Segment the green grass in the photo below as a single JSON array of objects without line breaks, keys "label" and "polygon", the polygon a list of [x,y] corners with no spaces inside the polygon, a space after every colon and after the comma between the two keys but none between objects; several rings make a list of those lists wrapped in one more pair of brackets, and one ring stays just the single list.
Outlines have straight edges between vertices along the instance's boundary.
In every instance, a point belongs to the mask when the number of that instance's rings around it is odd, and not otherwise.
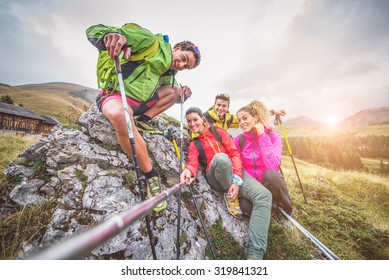
[{"label": "green grass", "polygon": [[83,170],[77,169],[75,173],[76,177],[78,178],[82,185],[82,186],[84,190],[87,186],[88,177],[85,175]]},{"label": "green grass", "polygon": [[11,161],[12,161],[25,149],[29,146],[38,141],[38,139],[26,136],[22,137],[17,137],[10,135],[3,135],[5,136],[0,136],[0,172],[1,174]]},{"label": "green grass", "polygon": [[[41,205],[33,207],[24,207],[12,213],[4,215],[0,217],[0,258],[6,259],[9,258],[13,259],[17,257],[17,253],[25,241],[34,240],[41,236],[49,223],[49,220],[51,216],[49,209],[50,207],[53,212],[55,209],[52,202],[48,202]],[[7,179],[3,174],[3,172],[10,162],[14,160],[24,149],[38,141],[38,139],[26,136],[22,137],[7,135],[0,136],[0,204],[5,205],[5,198],[17,182]],[[39,173],[41,169],[40,163],[33,166],[34,173]]]},{"label": "green grass", "polygon": [[[233,260],[238,260],[244,258],[245,250],[232,236],[229,232],[224,229],[221,220],[217,220],[212,227],[208,229],[208,233],[211,240],[216,257],[216,259]],[[207,246],[206,251],[206,255],[209,259],[213,259],[213,257],[209,246]],[[205,239],[205,233],[204,236]]]},{"label": "green grass", "polygon": [[[365,168],[367,168],[368,171],[372,173],[379,174],[382,172],[381,167],[381,163],[380,159],[370,158],[361,158],[361,160]],[[383,159],[383,163],[387,165],[389,164],[389,159]]]},{"label": "green grass", "polygon": [[29,207],[24,207],[17,211],[1,216],[0,221],[0,259],[15,259],[18,257],[18,253],[21,249],[24,243],[31,243],[42,238],[43,235],[49,226],[52,214],[53,214],[57,206],[57,202],[53,199],[40,205]]},{"label": "green grass", "polygon": [[268,234],[268,247],[263,259],[274,260],[296,260],[319,259],[323,259],[323,258],[316,249],[299,230],[294,227],[290,227],[291,223],[289,222],[284,225],[279,224],[276,220],[272,219],[271,222]]},{"label": "green grass", "polygon": [[305,203],[302,194],[291,160],[285,157],[282,164],[287,184],[291,193],[291,197],[294,204],[294,209],[293,217],[342,259],[389,259],[389,184],[387,177],[363,172],[334,171],[319,167],[296,159],[296,163],[308,204]]}]

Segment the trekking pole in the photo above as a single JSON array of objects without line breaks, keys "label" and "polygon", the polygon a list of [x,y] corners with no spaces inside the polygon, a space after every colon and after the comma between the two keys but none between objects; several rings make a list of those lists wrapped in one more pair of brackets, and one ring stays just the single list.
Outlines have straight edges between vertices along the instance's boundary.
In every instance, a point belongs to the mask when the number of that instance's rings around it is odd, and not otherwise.
[{"label": "trekking pole", "polygon": [[[196,200],[194,194],[193,190],[191,185],[188,186],[191,194],[192,199],[199,217],[200,222],[205,235],[207,240],[208,245],[210,248],[213,257],[216,261],[216,255],[214,251],[212,243],[207,231],[203,220]],[[171,137],[178,159],[179,157],[180,162],[182,162],[181,153],[180,153],[176,142],[172,135],[171,130],[169,130],[167,135],[168,139]],[[184,170],[184,166],[182,163],[181,166],[182,170]]]},{"label": "trekking pole", "polygon": [[[180,231],[181,211],[181,205],[182,193],[181,189],[179,189],[178,194],[178,207],[177,211],[178,213],[177,232],[176,249],[177,255],[176,260],[180,259]],[[182,93],[180,105],[181,106],[180,123],[180,154],[182,153],[183,133],[183,113],[184,115],[183,109],[184,97],[184,93]],[[182,159],[183,158],[179,157],[179,179],[182,172]],[[180,84],[180,86],[182,90],[182,86]],[[175,147],[177,146],[175,143]]]},{"label": "trekking pole", "polygon": [[288,151],[292,160],[294,167],[299,183],[303,196],[305,203],[308,204],[306,198],[305,194],[301,181],[295,162],[294,157],[292,153],[286,133],[284,128],[283,123],[281,119],[280,114],[275,114],[275,125],[279,125],[281,129],[284,136],[285,142],[287,146],[288,150]]},{"label": "trekking pole", "polygon": [[112,238],[120,233],[134,223],[144,217],[156,206],[162,201],[173,195],[175,192],[183,186],[184,182],[182,182],[140,203],[125,211],[111,217],[105,221],[80,234],[73,236],[59,244],[49,248],[45,249],[30,257],[27,259],[34,260],[68,260],[83,259],[88,256],[93,249],[97,248]]},{"label": "trekking pole", "polygon": [[[129,138],[132,150],[134,162],[137,178],[139,191],[141,196],[141,200],[144,201],[145,197],[143,185],[145,178],[141,173],[136,152],[135,143],[132,126],[127,102],[123,80],[121,67],[120,60],[119,56],[116,56],[114,60],[115,64],[116,72],[118,77],[118,81],[120,88],[124,112],[127,125]],[[152,253],[154,260],[157,260],[155,249],[153,242],[153,237],[151,229],[149,217],[146,214],[145,218],[147,231],[151,247]]]},{"label": "trekking pole", "polygon": [[300,224],[289,215],[283,210],[283,209],[279,208],[277,209],[282,213],[284,217],[293,223],[309,240],[330,260],[340,260],[340,258],[322,243],[307,230]]}]

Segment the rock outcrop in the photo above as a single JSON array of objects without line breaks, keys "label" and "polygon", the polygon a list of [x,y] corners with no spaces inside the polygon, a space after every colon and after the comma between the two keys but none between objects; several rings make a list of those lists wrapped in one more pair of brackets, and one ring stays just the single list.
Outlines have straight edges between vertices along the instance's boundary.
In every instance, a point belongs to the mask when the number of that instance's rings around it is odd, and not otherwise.
[{"label": "rock outcrop", "polygon": [[[94,105],[79,118],[80,130],[73,130],[59,126],[46,138],[29,147],[14,160],[5,171],[8,178],[13,178],[18,182],[10,194],[10,198],[19,205],[35,205],[55,200],[57,205],[48,228],[42,237],[31,244],[26,244],[20,255],[24,257],[45,246],[57,244],[96,225],[119,213],[131,208],[141,202],[133,163],[121,150],[116,140],[113,128],[97,109]],[[214,192],[199,173],[197,184],[193,185],[196,200],[201,210],[205,224],[209,228],[220,220],[225,230],[229,232],[242,247],[246,247],[247,231],[247,221],[234,219],[226,209],[222,194]],[[151,250],[145,226],[145,220],[141,219],[101,246],[90,253],[87,259],[152,259]],[[189,192],[185,186],[183,193],[181,216],[181,259],[197,260],[206,258],[205,251],[207,244],[199,219]],[[152,213],[150,217],[158,259],[176,259],[177,196],[173,196],[168,199],[168,209],[159,213]],[[179,163],[172,142],[163,136],[144,133],[143,136],[147,144],[154,165],[160,171],[164,189],[178,183],[178,175]],[[173,123],[165,114],[152,120],[150,125],[161,132],[170,128],[179,141],[180,130],[178,125]],[[189,140],[185,130],[184,151],[187,151]]]}]

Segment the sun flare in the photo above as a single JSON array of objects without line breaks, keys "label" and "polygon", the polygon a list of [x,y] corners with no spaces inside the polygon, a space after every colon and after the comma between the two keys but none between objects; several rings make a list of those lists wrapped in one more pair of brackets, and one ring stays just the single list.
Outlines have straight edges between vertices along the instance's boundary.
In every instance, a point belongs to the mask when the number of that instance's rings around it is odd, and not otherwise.
[{"label": "sun flare", "polygon": [[330,126],[337,126],[339,122],[339,120],[335,118],[331,117],[327,118],[324,122],[326,124]]}]

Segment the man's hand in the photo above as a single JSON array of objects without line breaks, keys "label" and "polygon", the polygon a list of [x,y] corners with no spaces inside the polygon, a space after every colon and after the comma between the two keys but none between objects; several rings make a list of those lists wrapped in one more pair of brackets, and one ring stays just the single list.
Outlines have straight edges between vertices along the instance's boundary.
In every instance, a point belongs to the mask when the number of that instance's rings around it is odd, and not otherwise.
[{"label": "man's hand", "polygon": [[279,115],[284,116],[286,115],[286,111],[284,110],[272,110],[270,111],[271,115]]},{"label": "man's hand", "polygon": [[185,100],[190,97],[191,97],[192,93],[191,89],[187,86],[182,86],[184,87],[180,87],[179,94],[181,99],[183,95],[184,96],[184,100]]},{"label": "man's hand", "polygon": [[121,50],[123,49],[124,53],[124,59],[127,60],[130,58],[131,54],[131,48],[127,46],[127,40],[125,36],[117,33],[109,33],[104,36],[103,41],[107,49],[107,51],[111,59],[113,59],[117,56],[118,56]]},{"label": "man's hand", "polygon": [[181,173],[180,178],[180,183],[185,182],[186,185],[190,185],[193,181],[196,178],[192,177],[192,174],[189,169],[183,169],[185,170]]},{"label": "man's hand", "polygon": [[239,193],[240,187],[234,184],[232,184],[228,191],[227,196],[229,199],[233,200],[237,197]]}]

